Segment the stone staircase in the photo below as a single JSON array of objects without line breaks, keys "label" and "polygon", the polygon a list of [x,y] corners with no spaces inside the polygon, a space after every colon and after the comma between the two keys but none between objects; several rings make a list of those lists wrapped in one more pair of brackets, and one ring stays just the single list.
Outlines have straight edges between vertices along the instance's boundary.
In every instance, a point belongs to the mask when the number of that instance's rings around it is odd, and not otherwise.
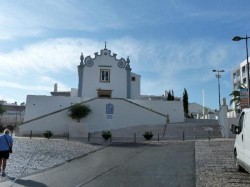
[{"label": "stone staircase", "polygon": [[[211,123],[212,122],[201,123],[201,121],[199,121],[199,123],[190,122],[170,124],[166,125],[153,125],[133,126],[124,128],[116,129],[110,129],[112,136],[113,141],[124,141],[128,140],[133,141],[136,137],[136,140],[144,140],[143,135],[145,131],[151,131],[154,135],[153,140],[158,140],[158,136],[160,140],[184,140],[207,139],[222,138],[221,130],[218,124],[215,124],[216,120],[215,120]],[[92,132],[90,137],[94,138],[101,137],[102,132],[100,131],[96,131],[98,132]]]},{"label": "stone staircase", "polygon": [[166,131],[164,137],[164,139],[169,140],[188,140],[203,139],[222,138],[221,130],[218,124],[204,123],[179,123],[177,124],[171,124],[167,125]]}]

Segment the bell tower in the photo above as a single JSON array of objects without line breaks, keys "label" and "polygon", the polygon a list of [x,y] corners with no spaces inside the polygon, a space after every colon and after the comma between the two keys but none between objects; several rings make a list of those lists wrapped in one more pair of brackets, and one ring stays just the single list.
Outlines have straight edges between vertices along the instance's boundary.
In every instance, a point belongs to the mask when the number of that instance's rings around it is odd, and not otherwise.
[{"label": "bell tower", "polygon": [[81,53],[80,60],[80,65],[78,65],[78,79],[79,77],[78,86],[78,97],[82,97],[83,95],[82,90],[83,92],[82,88],[83,90],[83,72],[85,64],[84,63],[84,58],[83,53]]}]

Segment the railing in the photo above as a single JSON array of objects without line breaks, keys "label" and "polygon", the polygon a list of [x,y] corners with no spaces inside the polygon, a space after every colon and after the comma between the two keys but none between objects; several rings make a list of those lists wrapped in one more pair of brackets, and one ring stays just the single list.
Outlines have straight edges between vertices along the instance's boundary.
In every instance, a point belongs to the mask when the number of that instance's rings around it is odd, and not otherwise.
[{"label": "railing", "polygon": [[[163,137],[163,131],[155,132],[153,132],[153,137],[149,140],[151,141],[155,141],[157,142],[169,140],[168,141],[174,140],[172,141],[188,141],[193,140],[191,141],[200,140],[208,140],[216,138],[223,138],[224,136],[220,134],[220,128],[224,128],[222,127],[193,127],[189,128],[183,128],[175,129],[174,133],[170,128],[168,129],[167,127],[165,135]],[[87,136],[76,138],[72,138],[68,132],[58,131],[52,131],[53,135],[52,138],[56,138],[60,137],[61,138],[65,138],[69,140],[72,139],[79,139],[87,143],[96,143],[101,144],[105,142],[132,142],[136,143],[148,141],[143,137],[144,132],[137,132],[124,134],[123,136],[111,132],[112,134],[111,138],[107,141],[104,140],[102,136],[102,132],[89,132]],[[25,131],[24,136],[28,137],[31,139],[35,137],[44,137],[43,134],[45,131],[44,132],[38,131]]]}]

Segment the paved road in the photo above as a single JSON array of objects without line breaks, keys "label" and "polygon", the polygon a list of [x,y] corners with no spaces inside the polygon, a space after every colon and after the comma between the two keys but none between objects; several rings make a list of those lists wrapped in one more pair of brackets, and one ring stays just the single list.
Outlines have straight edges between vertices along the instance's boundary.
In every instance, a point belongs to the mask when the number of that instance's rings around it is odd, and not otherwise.
[{"label": "paved road", "polygon": [[[115,144],[83,157],[64,164],[41,173],[18,179],[13,186],[24,186],[47,187],[83,187],[124,186],[143,186],[147,187],[156,186],[162,186],[195,187],[195,157],[194,142],[166,142],[168,143],[140,144]],[[0,183],[0,187],[11,186],[12,183],[9,181],[4,183]]]}]

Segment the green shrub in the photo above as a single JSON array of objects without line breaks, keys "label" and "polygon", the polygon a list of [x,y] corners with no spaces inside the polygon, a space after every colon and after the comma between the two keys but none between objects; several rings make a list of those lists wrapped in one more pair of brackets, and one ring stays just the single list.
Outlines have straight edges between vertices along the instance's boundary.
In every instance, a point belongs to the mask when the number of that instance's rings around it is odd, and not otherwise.
[{"label": "green shrub", "polygon": [[48,130],[43,133],[43,134],[45,138],[49,139],[53,134],[51,131]]},{"label": "green shrub", "polygon": [[153,136],[153,133],[150,131],[146,131],[143,135],[146,140],[150,140]]},{"label": "green shrub", "polygon": [[69,112],[70,112],[69,116],[73,119],[77,119],[79,123],[81,118],[85,118],[90,112],[91,114],[91,109],[89,107],[78,103],[79,104],[76,104],[70,107]]},{"label": "green shrub", "polygon": [[111,138],[112,134],[110,131],[102,131],[102,137],[104,138],[105,142],[109,139]]}]

